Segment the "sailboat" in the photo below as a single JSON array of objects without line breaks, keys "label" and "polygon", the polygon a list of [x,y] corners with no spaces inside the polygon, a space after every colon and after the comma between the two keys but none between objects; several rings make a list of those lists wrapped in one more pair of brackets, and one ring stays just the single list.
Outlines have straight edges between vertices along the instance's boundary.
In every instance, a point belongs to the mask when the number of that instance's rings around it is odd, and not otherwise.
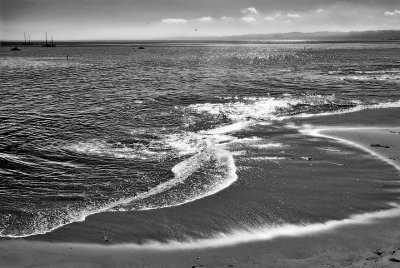
[{"label": "sailboat", "polygon": [[53,37],[51,43],[48,42],[47,37],[47,31],[45,35],[46,35],[46,41],[44,45],[42,46],[47,47],[55,47],[56,46],[53,41]]},{"label": "sailboat", "polygon": [[30,35],[28,35],[29,39],[27,43],[25,31],[24,33],[24,45],[33,45],[33,44],[30,39]]}]

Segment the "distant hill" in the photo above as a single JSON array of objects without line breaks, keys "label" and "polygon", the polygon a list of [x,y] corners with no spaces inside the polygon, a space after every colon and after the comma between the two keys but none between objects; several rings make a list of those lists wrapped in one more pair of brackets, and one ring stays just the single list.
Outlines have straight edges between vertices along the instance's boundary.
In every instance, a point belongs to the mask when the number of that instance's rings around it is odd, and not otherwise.
[{"label": "distant hill", "polygon": [[400,41],[400,30],[383,30],[379,31],[372,31],[350,32],[334,32],[324,31],[307,33],[299,32],[280,33],[266,34],[258,34],[240,35],[234,36],[208,37],[203,39],[208,39],[232,41],[279,41],[279,40],[283,41],[296,40],[319,41],[350,41],[354,40],[367,41],[383,41],[396,40]]},{"label": "distant hill", "polygon": [[[382,30],[378,31],[364,31],[342,32],[335,32],[323,31],[306,33],[302,32],[275,33],[269,34],[255,34],[228,36],[177,37],[166,38],[162,39],[142,40],[84,40],[58,41],[57,46],[67,46],[72,45],[76,46],[103,45],[125,45],[136,44],[145,45],[168,44],[172,42],[177,44],[182,43],[224,43],[228,42],[247,43],[247,42],[260,43],[270,42],[277,43],[286,43],[302,41],[307,42],[352,42],[356,41],[365,42],[377,42],[381,41],[388,42],[400,42],[400,30]],[[0,46],[22,46],[25,44],[21,41],[0,41]],[[33,43],[34,46],[40,46],[44,43],[38,41]]]}]

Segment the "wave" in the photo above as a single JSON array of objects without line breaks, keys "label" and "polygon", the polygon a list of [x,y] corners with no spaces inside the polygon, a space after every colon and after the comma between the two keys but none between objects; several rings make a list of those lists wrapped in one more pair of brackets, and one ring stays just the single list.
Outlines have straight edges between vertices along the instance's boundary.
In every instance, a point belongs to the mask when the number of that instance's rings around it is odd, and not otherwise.
[{"label": "wave", "polygon": [[210,143],[204,150],[184,160],[176,165],[172,168],[173,178],[156,186],[149,190],[127,198],[122,198],[106,201],[103,203],[94,203],[84,204],[80,206],[76,205],[66,205],[62,207],[50,208],[30,214],[34,215],[27,220],[23,220],[16,218],[12,215],[6,215],[0,219],[0,225],[4,227],[0,232],[0,237],[10,237],[15,238],[47,233],[73,222],[84,221],[87,216],[107,211],[146,210],[182,205],[214,194],[228,187],[237,180],[236,168],[232,154],[228,151],[215,147]]},{"label": "wave", "polygon": [[[231,102],[215,103],[209,103],[189,105],[186,109],[201,114],[206,113],[217,118],[227,118],[231,120],[235,126],[241,126],[242,129],[255,124],[286,120],[292,118],[304,118],[320,116],[325,116],[337,114],[351,113],[363,110],[386,108],[400,108],[400,100],[391,102],[373,103],[364,103],[358,100],[340,100],[333,95],[326,96],[322,95],[313,95],[291,96],[287,94],[280,98],[271,97],[259,98],[239,98],[227,99]],[[233,126],[229,125],[225,128],[230,128]]]},{"label": "wave", "polygon": [[203,151],[179,163],[172,168],[174,175],[173,179],[157,186],[147,193],[132,200],[118,206],[115,210],[141,210],[156,209],[181,205],[215,194],[228,187],[237,180],[236,168],[232,154],[228,151],[216,148],[208,148]]},{"label": "wave", "polygon": [[284,98],[280,99],[272,97],[266,98],[244,98],[239,101],[224,103],[213,103],[195,104],[188,106],[188,109],[198,113],[207,113],[211,115],[225,117],[229,118],[233,122],[243,122],[251,120],[273,120],[277,118],[278,112],[281,109],[287,109],[301,102],[300,100]]},{"label": "wave", "polygon": [[360,71],[332,71],[328,72],[329,75],[336,76],[341,80],[356,81],[380,81],[395,82],[395,83],[400,81],[400,71],[397,69],[387,69],[386,70],[382,70]]},{"label": "wave", "polygon": [[[139,158],[154,159],[171,156],[185,159],[171,168],[173,178],[137,195],[123,198],[116,198],[99,203],[90,203],[80,207],[72,205],[51,211],[43,211],[30,221],[22,225],[29,228],[24,230],[14,230],[10,227],[0,231],[0,236],[11,237],[22,237],[46,233],[73,222],[82,221],[89,215],[109,211],[143,210],[182,205],[215,194],[228,187],[237,180],[236,170],[233,155],[229,150],[230,144],[241,143],[250,148],[266,149],[281,148],[284,144],[262,144],[262,139],[258,137],[238,138],[231,134],[260,122],[271,120],[281,120],[291,117],[304,117],[353,112],[365,109],[400,107],[400,101],[374,104],[362,104],[355,102],[351,104],[338,104],[334,96],[329,97],[319,96],[308,96],[302,99],[296,99],[290,96],[286,96],[281,99],[271,98],[264,99],[252,98],[241,100],[237,103],[209,104],[204,105],[198,104],[188,107],[201,113],[222,114],[233,120],[240,120],[217,128],[195,132],[186,132],[165,135],[153,143],[146,143],[135,145],[95,139],[68,145],[62,148],[76,153],[96,156],[130,160],[135,160]],[[293,113],[300,107],[304,107],[310,111],[315,111],[319,109],[308,109],[312,106],[325,107],[326,105],[340,109],[321,113]],[[278,161],[284,159],[272,158],[264,160]],[[246,154],[241,151],[236,153],[237,157]],[[12,220],[2,219],[2,221],[12,222]]]}]

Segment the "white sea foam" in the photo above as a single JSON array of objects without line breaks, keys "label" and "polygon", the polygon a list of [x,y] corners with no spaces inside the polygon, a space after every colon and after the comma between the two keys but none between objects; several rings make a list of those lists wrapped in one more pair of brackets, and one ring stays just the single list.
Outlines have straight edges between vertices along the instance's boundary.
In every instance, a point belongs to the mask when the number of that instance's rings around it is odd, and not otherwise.
[{"label": "white sea foam", "polygon": [[114,143],[112,144],[105,141],[99,140],[90,140],[88,141],[75,143],[64,146],[64,149],[78,153],[96,156],[105,156],[114,158],[125,159],[150,158],[159,158],[165,156],[165,152],[152,151],[147,147],[143,145],[139,145],[133,144],[129,146],[124,144],[118,143]]},{"label": "white sea foam", "polygon": [[265,149],[282,148],[287,146],[281,143],[267,143],[265,144],[255,144],[251,145],[251,147],[259,149]]},{"label": "white sea foam", "polygon": [[[161,184],[142,195],[137,196],[134,200],[124,203],[124,207],[118,206],[124,210],[142,210],[153,209],[176,206],[191,202],[214,194],[228,187],[237,180],[236,168],[232,154],[228,151],[210,145],[205,150],[190,157],[174,166],[171,171],[174,173],[174,178],[166,182]],[[207,165],[212,165],[207,170],[206,175],[202,174],[202,180],[189,177],[200,169],[204,169]],[[176,187],[179,187],[179,192],[172,189]]]},{"label": "white sea foam", "polygon": [[[285,96],[281,98],[268,97],[264,98],[235,98],[234,102],[224,103],[214,103],[196,104],[188,106],[188,109],[192,110],[198,113],[207,113],[211,115],[227,117],[238,125],[240,125],[244,128],[254,124],[265,123],[270,124],[271,121],[279,121],[294,118],[305,118],[357,112],[363,110],[387,108],[400,108],[400,100],[391,102],[372,104],[361,104],[359,100],[343,103],[339,102],[334,95],[325,96],[319,95],[304,95],[302,96]],[[296,105],[314,106],[333,105],[340,107],[341,104],[347,105],[351,106],[331,111],[314,112],[311,108],[310,112],[296,113]],[[248,122],[247,125],[243,122]]]},{"label": "white sea foam", "polygon": [[235,156],[243,156],[247,154],[247,151],[246,150],[242,150],[240,151],[236,151],[232,152],[232,155]]},{"label": "white sea foam", "polygon": [[185,133],[171,134],[165,137],[163,142],[166,146],[175,150],[177,154],[182,156],[192,154],[198,153],[200,151],[205,149],[211,141],[209,140],[207,135],[202,135],[192,132],[187,132]]},{"label": "white sea foam", "polygon": [[252,122],[237,122],[235,123],[219,127],[205,131],[200,132],[203,133],[204,133],[213,135],[231,133],[236,132],[246,128],[251,125],[252,125]]},{"label": "white sea foam", "polygon": [[133,150],[124,146],[120,148],[113,147],[112,145],[102,141],[96,140],[92,140],[85,142],[80,142],[76,144],[72,144],[65,147],[67,150],[74,151],[78,153],[93,155],[102,156],[108,156],[118,158],[133,158],[131,159],[137,158],[136,150]]},{"label": "white sea foam", "polygon": [[235,132],[244,128],[250,124],[246,122],[240,122],[220,127],[213,129],[201,131],[197,133],[193,132],[187,132],[169,135],[164,138],[163,142],[167,147],[172,148],[178,152],[178,154],[182,156],[196,153],[204,149],[212,144],[217,146],[221,144],[238,140],[236,137],[229,135],[225,135],[228,133]]},{"label": "white sea foam", "polygon": [[212,115],[223,115],[227,117],[234,122],[243,122],[251,120],[272,120],[277,118],[276,114],[279,108],[280,109],[288,108],[292,105],[298,104],[302,100],[290,99],[286,98],[280,99],[269,97],[270,98],[250,99],[243,99],[243,101],[226,103],[212,103],[198,104],[190,105],[188,108],[195,111],[199,113],[208,113]]},{"label": "white sea foam", "polygon": [[250,157],[249,159],[253,160],[264,161],[276,161],[288,159],[285,157],[275,157],[261,156],[257,156],[255,157]]},{"label": "white sea foam", "polygon": [[231,142],[235,143],[253,143],[262,141],[263,139],[259,137],[253,136],[254,137],[244,138],[237,138]]}]

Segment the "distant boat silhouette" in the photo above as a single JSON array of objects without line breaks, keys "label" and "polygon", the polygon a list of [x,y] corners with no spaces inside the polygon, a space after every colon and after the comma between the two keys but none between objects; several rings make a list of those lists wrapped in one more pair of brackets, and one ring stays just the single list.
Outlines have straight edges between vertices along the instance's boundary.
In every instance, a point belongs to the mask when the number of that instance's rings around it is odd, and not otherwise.
[{"label": "distant boat silhouette", "polygon": [[33,45],[33,44],[30,39],[30,35],[29,34],[29,39],[27,43],[25,31],[24,33],[24,45]]},{"label": "distant boat silhouette", "polygon": [[138,49],[146,49],[142,46],[139,46]]},{"label": "distant boat silhouette", "polygon": [[21,49],[17,47],[15,47],[10,50],[12,51],[20,51]]},{"label": "distant boat silhouette", "polygon": [[48,42],[47,37],[47,31],[45,35],[46,35],[46,41],[44,45],[42,46],[47,47],[55,47],[56,46],[53,41],[53,37],[51,43]]}]

